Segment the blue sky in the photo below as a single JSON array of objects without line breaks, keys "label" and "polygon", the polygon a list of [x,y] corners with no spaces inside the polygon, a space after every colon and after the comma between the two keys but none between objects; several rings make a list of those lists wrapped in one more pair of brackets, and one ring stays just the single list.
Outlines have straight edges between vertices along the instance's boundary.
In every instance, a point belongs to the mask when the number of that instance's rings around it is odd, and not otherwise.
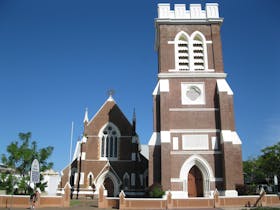
[{"label": "blue sky", "polygon": [[[137,131],[143,144],[147,143],[152,132],[152,93],[157,81],[157,55],[154,49],[154,19],[157,15],[157,3],[164,3],[168,1],[152,1],[148,0],[138,1],[112,1],[32,0],[21,1],[9,0],[0,0],[0,154],[5,153],[7,145],[13,140],[17,140],[19,132],[32,132],[32,139],[39,143],[39,147],[54,146],[54,151],[50,159],[54,164],[54,170],[61,170],[69,161],[71,122],[74,121],[74,133],[73,138],[74,144],[83,132],[83,120],[85,108],[88,107],[90,118],[94,115],[107,98],[107,92],[110,88],[115,90],[114,98],[129,120],[131,120],[134,107],[137,115]],[[243,159],[258,155],[261,149],[280,140],[280,85],[279,81],[280,75],[279,63],[280,59],[280,26],[280,0],[235,0],[233,1],[206,1],[219,3],[220,16],[225,18],[222,27],[223,54],[225,70],[228,74],[227,80],[234,92],[236,128],[243,142]],[[176,0],[169,3],[202,3],[204,8],[205,1],[188,1]]]}]

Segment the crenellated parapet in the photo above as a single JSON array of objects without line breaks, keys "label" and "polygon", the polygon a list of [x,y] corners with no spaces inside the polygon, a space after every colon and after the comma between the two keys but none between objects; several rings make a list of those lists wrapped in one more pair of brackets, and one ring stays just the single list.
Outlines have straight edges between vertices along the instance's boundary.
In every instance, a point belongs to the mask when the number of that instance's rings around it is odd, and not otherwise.
[{"label": "crenellated parapet", "polygon": [[168,3],[161,3],[163,4],[158,4],[158,19],[190,19],[188,20],[196,19],[219,19],[219,13],[218,4],[216,3],[206,3],[205,10],[202,10],[201,4],[190,4],[189,9],[190,10],[186,10],[186,5],[184,4],[175,4],[174,6],[174,10],[170,10],[170,4]]}]

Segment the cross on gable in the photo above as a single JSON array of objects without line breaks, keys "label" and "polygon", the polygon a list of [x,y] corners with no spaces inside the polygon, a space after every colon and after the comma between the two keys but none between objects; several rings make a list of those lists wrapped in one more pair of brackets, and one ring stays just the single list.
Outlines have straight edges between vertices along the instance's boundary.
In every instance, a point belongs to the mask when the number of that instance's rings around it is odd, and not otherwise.
[{"label": "cross on gable", "polygon": [[107,91],[109,97],[112,97],[115,93],[116,92],[112,89],[111,89]]}]

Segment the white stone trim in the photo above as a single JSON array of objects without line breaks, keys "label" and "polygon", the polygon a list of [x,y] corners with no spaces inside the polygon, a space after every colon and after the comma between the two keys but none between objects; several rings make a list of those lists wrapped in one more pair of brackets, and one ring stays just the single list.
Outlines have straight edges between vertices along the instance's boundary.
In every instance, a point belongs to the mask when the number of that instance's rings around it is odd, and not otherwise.
[{"label": "white stone trim", "polygon": [[87,137],[85,136],[83,136],[81,140],[82,143],[86,143],[87,141]]},{"label": "white stone trim", "polygon": [[105,158],[101,159],[96,159],[98,160],[94,159],[88,159],[85,161],[96,162],[101,162],[99,161],[107,162],[109,160],[111,162],[115,161],[124,162],[134,162],[131,160],[125,160],[111,159],[110,160]]},{"label": "white stone trim", "polygon": [[[213,43],[212,40],[206,40],[205,43],[208,44],[212,44]],[[173,44],[177,43],[173,40],[171,41],[166,42],[169,44]],[[173,71],[177,71],[179,70],[175,70]],[[208,70],[210,70],[209,68]],[[214,71],[213,69],[212,71]]]},{"label": "white stone trim", "polygon": [[154,96],[159,95],[159,82],[158,82],[152,94]]},{"label": "white stone trim", "polygon": [[179,138],[177,137],[173,137],[172,140],[173,150],[178,150],[179,148]]},{"label": "white stone trim", "polygon": [[178,24],[203,24],[214,23],[221,24],[223,22],[223,18],[217,18],[201,19],[160,19],[156,18],[155,20],[156,26],[160,24],[173,24],[171,25]]},{"label": "white stone trim", "polygon": [[218,150],[219,148],[218,142],[218,138],[216,136],[212,136],[211,139],[212,150]]},{"label": "white stone trim", "polygon": [[198,70],[196,71],[185,71],[174,69],[168,69],[168,72],[173,73],[181,73],[179,72],[183,73],[181,72],[186,73],[190,73],[188,72],[192,73],[196,73],[196,72],[198,73],[196,74],[201,73],[212,73],[213,72],[214,74],[215,70],[216,69],[210,69],[202,70],[198,72],[197,72]]},{"label": "white stone trim", "polygon": [[178,182],[176,183],[180,182],[184,182],[184,179],[176,178],[171,178],[170,181],[173,182]]},{"label": "white stone trim", "polygon": [[184,134],[186,135],[182,135],[182,150],[202,150],[209,150],[209,136],[206,134]]},{"label": "white stone trim", "polygon": [[169,80],[167,79],[160,79],[159,82],[159,88],[160,92],[169,92]]},{"label": "white stone trim", "polygon": [[241,146],[242,142],[236,131],[226,130],[222,130],[221,133],[221,138],[222,142],[231,142],[233,144],[240,144]]},{"label": "white stone trim", "polygon": [[226,78],[227,73],[220,73],[212,72],[214,73],[208,72],[189,72],[175,71],[177,72],[161,73],[158,74],[158,78],[162,79],[167,78]]},{"label": "white stone trim", "polygon": [[172,129],[171,128],[170,133],[216,133],[221,131],[218,129]]},{"label": "white stone trim", "polygon": [[227,92],[228,95],[233,95],[233,92],[229,85],[225,79],[217,79],[217,82],[218,92]]},{"label": "white stone trim", "polygon": [[[205,87],[205,83],[203,82],[182,82],[181,85],[181,101],[182,105],[204,105],[206,104]],[[186,93],[188,91],[194,87],[199,90],[200,90],[200,94],[196,99],[192,100],[189,98],[188,97]]]},{"label": "white stone trim", "polygon": [[86,152],[82,152],[81,155],[81,160],[85,160],[86,158]]},{"label": "white stone trim", "polygon": [[160,145],[160,133],[158,132],[153,132],[152,136],[151,136],[148,144],[149,146]]},{"label": "white stone trim", "polygon": [[220,155],[223,153],[220,151],[210,151],[212,150],[206,151],[205,150],[203,151],[199,150],[195,151],[191,150],[189,151],[171,151],[170,154],[173,155],[197,155],[201,154],[210,155],[217,154],[215,155]]},{"label": "white stone trim", "polygon": [[82,122],[87,123],[89,121],[88,114],[88,108],[86,108],[84,117],[84,121]]},{"label": "white stone trim", "polygon": [[161,143],[170,143],[171,142],[170,131],[161,131],[160,133]]},{"label": "white stone trim", "polygon": [[72,161],[73,161],[78,158],[79,158],[80,154],[81,150],[80,152],[81,148],[81,145],[82,141],[77,141],[76,145],[75,150]]},{"label": "white stone trim", "polygon": [[223,191],[219,191],[220,195],[220,196],[231,197],[238,197],[238,192],[235,190],[227,190]]},{"label": "white stone trim", "polygon": [[84,183],[84,172],[80,172],[80,183],[79,184],[83,185]]},{"label": "white stone trim", "polygon": [[218,19],[219,17],[219,5],[216,3],[206,3],[205,7],[205,11],[201,9],[201,4],[190,4],[189,6],[189,10],[186,10],[186,5],[184,4],[175,4],[174,6],[174,10],[170,10],[170,4],[168,3],[159,3],[158,6],[158,19],[181,19],[179,20],[186,19],[200,19],[198,20],[205,19],[209,19],[213,18],[214,19]]},{"label": "white stone trim", "polygon": [[[187,199],[188,197],[188,192],[180,191],[171,191],[172,195],[172,198],[175,199]],[[198,197],[195,199],[200,199]]]},{"label": "white stone trim", "polygon": [[[171,178],[170,181],[174,183],[181,183],[179,182],[183,183],[184,181],[184,179],[178,178]],[[222,182],[224,179],[220,177],[214,177],[216,178],[210,179],[210,182]]]},{"label": "white stone trim", "polygon": [[216,111],[220,110],[217,108],[169,108],[169,111],[180,112],[199,112],[197,111],[203,112]]}]

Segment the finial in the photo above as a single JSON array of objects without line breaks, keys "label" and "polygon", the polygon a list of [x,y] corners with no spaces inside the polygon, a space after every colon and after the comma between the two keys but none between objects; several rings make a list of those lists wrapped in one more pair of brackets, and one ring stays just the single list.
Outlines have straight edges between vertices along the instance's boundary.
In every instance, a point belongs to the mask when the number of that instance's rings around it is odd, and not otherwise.
[{"label": "finial", "polygon": [[108,100],[110,101],[114,101],[113,96],[115,93],[116,92],[112,89],[108,90],[107,92],[109,96]]},{"label": "finial", "polygon": [[135,109],[134,107],[133,113],[132,126],[132,134],[135,135],[136,135],[136,114]]},{"label": "finial", "polygon": [[85,112],[84,121],[83,122],[85,123],[89,121],[88,118],[88,108],[86,108]]},{"label": "finial", "polygon": [[133,110],[133,121],[136,121],[136,116],[135,107]]}]

